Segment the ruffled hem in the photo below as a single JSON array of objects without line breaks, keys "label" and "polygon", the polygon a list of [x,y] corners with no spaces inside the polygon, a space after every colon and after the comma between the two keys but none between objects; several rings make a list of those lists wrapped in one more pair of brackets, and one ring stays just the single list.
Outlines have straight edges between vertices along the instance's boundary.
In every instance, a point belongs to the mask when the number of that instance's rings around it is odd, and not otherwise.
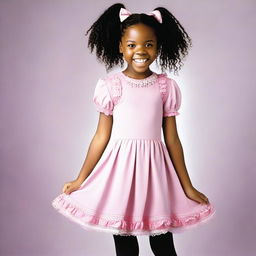
[{"label": "ruffled hem", "polygon": [[107,232],[113,234],[125,236],[132,236],[149,235],[153,236],[163,234],[169,231],[174,233],[178,233],[183,231],[197,226],[211,219],[215,214],[215,210],[213,205],[209,204],[204,206],[206,207],[198,213],[195,213],[191,215],[187,215],[177,216],[173,215],[169,218],[164,217],[158,220],[148,220],[146,219],[142,221],[127,221],[123,219],[117,220],[118,219],[113,220],[94,215],[82,209],[74,202],[64,193],[60,195],[52,201],[52,206],[60,213],[66,217],[70,220],[77,223],[81,225],[81,227],[87,230],[93,230],[103,232]]},{"label": "ruffled hem", "polygon": [[176,116],[180,114],[178,111],[170,111],[172,112],[167,112],[163,113],[164,118],[165,117],[170,116]]},{"label": "ruffled hem", "polygon": [[105,114],[106,115],[113,115],[113,111],[109,109],[107,109],[99,105],[96,105],[95,107],[98,112],[101,112]]}]

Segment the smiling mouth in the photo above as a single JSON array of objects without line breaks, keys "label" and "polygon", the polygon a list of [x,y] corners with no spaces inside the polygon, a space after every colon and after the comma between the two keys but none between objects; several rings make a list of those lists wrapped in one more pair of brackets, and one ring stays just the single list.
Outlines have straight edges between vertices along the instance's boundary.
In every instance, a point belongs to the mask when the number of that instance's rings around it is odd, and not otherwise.
[{"label": "smiling mouth", "polygon": [[137,58],[132,60],[137,63],[144,63],[149,60],[146,58]]}]

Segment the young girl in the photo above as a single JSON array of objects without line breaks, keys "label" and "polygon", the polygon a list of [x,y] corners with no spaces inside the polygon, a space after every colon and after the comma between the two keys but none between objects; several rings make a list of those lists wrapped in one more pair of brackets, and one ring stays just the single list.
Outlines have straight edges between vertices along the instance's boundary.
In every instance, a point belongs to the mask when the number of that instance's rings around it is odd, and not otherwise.
[{"label": "young girl", "polygon": [[[96,132],[90,144],[86,159],[76,180],[64,184],[62,193],[53,200],[52,205],[62,214],[86,229],[108,232],[113,235],[117,255],[138,255],[139,249],[136,235],[148,235],[152,252],[156,255],[176,255],[172,233],[182,231],[210,219],[215,212],[214,206],[210,203],[207,197],[192,185],[185,165],[182,146],[176,128],[175,116],[179,115],[179,110],[181,103],[181,92],[175,80],[169,77],[164,73],[158,74],[150,70],[150,65],[156,60],[162,71],[169,70],[178,71],[191,43],[191,39],[177,20],[167,9],[160,7],[149,13],[133,14],[127,10],[123,4],[114,4],[105,11],[96,21],[86,33],[90,32],[88,45],[92,51],[96,48],[96,55],[106,66],[107,70],[117,65],[123,66],[124,61],[128,64],[123,71],[108,74],[97,82],[93,98],[96,109],[99,113],[99,121]],[[164,136],[164,143],[161,139],[161,128]]]}]

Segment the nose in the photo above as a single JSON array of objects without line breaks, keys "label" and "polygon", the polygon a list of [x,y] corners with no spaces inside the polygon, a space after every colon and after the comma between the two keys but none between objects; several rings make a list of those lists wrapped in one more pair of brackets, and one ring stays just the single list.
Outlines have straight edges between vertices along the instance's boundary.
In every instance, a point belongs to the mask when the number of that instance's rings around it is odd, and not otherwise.
[{"label": "nose", "polygon": [[136,51],[136,55],[138,55],[142,56],[147,54],[147,53],[144,47],[142,46],[138,46],[137,50]]}]

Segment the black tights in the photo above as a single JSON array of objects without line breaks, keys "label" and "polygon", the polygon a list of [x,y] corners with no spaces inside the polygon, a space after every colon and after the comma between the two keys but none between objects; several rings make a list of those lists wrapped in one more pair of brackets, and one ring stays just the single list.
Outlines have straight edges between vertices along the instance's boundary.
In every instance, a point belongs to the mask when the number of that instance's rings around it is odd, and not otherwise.
[{"label": "black tights", "polygon": [[[149,237],[150,246],[155,256],[177,256],[174,246],[173,239],[173,234],[169,232],[160,235],[150,236]],[[138,256],[139,254],[139,248],[138,241],[136,236],[129,236],[113,235],[115,245],[116,253],[117,256]]]}]

